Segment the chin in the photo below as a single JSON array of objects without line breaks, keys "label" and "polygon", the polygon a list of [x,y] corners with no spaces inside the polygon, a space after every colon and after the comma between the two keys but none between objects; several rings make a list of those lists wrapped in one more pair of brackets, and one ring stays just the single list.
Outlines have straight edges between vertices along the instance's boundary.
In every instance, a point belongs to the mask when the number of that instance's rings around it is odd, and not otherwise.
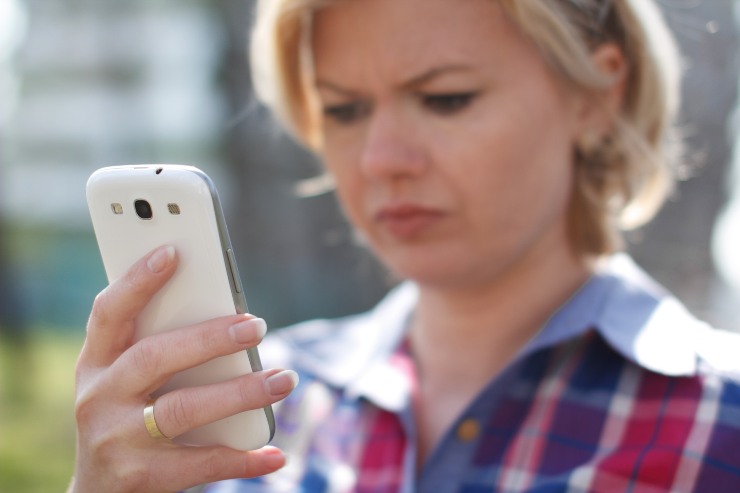
[{"label": "chin", "polygon": [[443,287],[459,287],[468,286],[480,282],[484,276],[480,264],[471,262],[472,256],[447,255],[439,253],[435,254],[430,252],[410,252],[405,256],[380,256],[381,261],[392,273],[399,278],[413,281],[421,285]]},{"label": "chin", "polygon": [[451,239],[447,238],[423,239],[401,242],[390,240],[379,235],[374,237],[365,236],[369,246],[375,255],[396,277],[413,281],[421,285],[455,287],[479,285],[488,281],[495,276],[497,269],[507,264],[507,255],[498,248],[476,248],[477,245],[462,241],[458,238]]}]

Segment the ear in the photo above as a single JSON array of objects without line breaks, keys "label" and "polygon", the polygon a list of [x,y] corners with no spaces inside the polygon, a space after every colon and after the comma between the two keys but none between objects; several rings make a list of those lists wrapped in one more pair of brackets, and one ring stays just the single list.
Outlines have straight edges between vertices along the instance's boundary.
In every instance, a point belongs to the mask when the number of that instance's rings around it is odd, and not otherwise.
[{"label": "ear", "polygon": [[623,107],[628,75],[628,65],[622,49],[614,43],[604,43],[596,48],[591,55],[593,64],[608,82],[604,88],[584,98],[581,115],[582,130],[596,133],[601,136],[608,134],[613,124],[614,116],[619,114]]}]

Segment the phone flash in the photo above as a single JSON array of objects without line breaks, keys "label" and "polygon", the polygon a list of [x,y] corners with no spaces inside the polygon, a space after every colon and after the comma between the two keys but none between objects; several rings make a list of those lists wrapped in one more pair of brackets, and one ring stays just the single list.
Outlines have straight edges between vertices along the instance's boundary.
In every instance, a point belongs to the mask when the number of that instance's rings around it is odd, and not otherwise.
[{"label": "phone flash", "polygon": [[167,205],[169,213],[175,215],[179,215],[181,211],[179,205],[175,203],[170,203]]},{"label": "phone flash", "polygon": [[123,208],[121,204],[119,203],[112,203],[111,206],[111,208],[114,214],[119,215],[123,214]]}]

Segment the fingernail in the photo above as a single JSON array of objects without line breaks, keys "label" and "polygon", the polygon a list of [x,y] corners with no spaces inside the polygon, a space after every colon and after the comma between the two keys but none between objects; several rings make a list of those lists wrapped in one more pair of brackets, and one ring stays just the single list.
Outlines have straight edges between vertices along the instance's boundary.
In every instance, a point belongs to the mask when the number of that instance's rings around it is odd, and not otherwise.
[{"label": "fingernail", "polygon": [[266,322],[260,318],[253,318],[235,324],[228,328],[230,335],[235,342],[242,344],[255,343],[260,341],[265,335],[267,331]]},{"label": "fingernail", "polygon": [[173,260],[175,256],[175,249],[171,246],[166,246],[155,251],[150,257],[147,262],[147,266],[151,272],[158,273],[164,270]]},{"label": "fingernail", "polygon": [[296,372],[289,370],[284,370],[271,376],[265,380],[265,388],[269,395],[276,396],[281,396],[286,394],[293,390],[298,385],[298,376]]}]

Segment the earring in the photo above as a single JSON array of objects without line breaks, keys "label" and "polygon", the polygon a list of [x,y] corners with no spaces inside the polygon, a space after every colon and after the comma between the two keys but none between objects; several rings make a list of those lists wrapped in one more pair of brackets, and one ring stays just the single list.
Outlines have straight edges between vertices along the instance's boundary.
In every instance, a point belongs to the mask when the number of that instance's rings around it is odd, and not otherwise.
[{"label": "earring", "polygon": [[599,132],[593,128],[589,128],[579,136],[576,142],[576,147],[580,154],[584,156],[589,156],[594,154],[603,143],[603,139]]},{"label": "earring", "polygon": [[578,161],[584,165],[591,169],[600,169],[611,164],[611,151],[612,153],[611,138],[608,136],[604,136],[594,129],[588,129],[577,138],[575,145],[575,150]]}]

